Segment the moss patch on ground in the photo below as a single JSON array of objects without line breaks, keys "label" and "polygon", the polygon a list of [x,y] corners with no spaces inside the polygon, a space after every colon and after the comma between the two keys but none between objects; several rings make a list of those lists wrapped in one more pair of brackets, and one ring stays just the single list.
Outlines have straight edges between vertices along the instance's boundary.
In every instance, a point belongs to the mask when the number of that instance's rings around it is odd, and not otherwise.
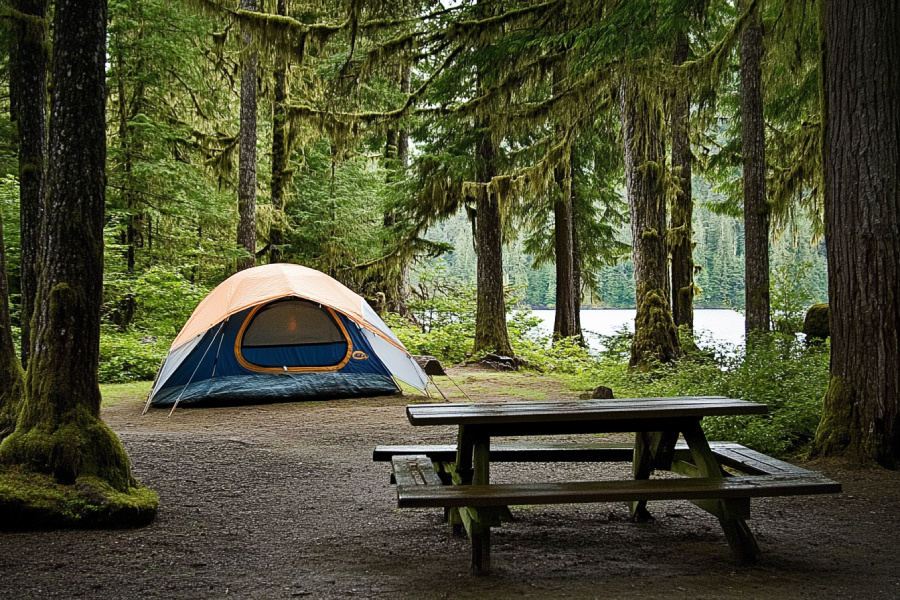
[{"label": "moss patch on ground", "polygon": [[11,531],[68,528],[127,528],[147,525],[155,518],[158,506],[158,495],[153,491],[140,486],[131,488],[125,493],[118,492],[97,478],[79,478],[74,485],[60,485],[50,476],[33,472],[18,466],[0,465],[0,531]]}]

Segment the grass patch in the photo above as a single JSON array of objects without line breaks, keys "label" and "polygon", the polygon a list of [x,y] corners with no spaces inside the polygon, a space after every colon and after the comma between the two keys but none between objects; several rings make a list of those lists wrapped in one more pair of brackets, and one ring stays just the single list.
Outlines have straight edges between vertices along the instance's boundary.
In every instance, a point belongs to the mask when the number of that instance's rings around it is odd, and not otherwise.
[{"label": "grass patch", "polygon": [[145,402],[152,386],[152,381],[137,381],[136,382],[109,384],[101,384],[100,388],[102,396],[102,407],[110,407],[125,402],[129,402],[140,403]]}]

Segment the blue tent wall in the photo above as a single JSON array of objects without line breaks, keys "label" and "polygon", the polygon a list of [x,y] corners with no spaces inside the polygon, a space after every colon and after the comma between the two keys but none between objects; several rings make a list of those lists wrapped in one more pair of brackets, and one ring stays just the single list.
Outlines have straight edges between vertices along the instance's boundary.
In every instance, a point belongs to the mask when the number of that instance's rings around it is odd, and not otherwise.
[{"label": "blue tent wall", "polygon": [[[224,324],[217,325],[208,330],[192,352],[155,395],[152,402],[154,406],[169,406],[180,398],[180,404],[263,402],[330,397],[347,397],[392,394],[398,392],[399,388],[388,370],[377,357],[356,323],[343,315],[337,314],[350,339],[355,357],[360,350],[366,358],[352,358],[338,371],[260,373],[243,368],[235,355],[234,346],[241,327],[252,309],[248,309],[231,316]],[[320,364],[335,353],[334,347],[324,348],[315,345],[290,348],[266,349],[267,360],[274,360],[280,355],[291,367],[305,364]],[[303,354],[309,359],[304,362]],[[342,359],[345,350],[340,353]]]}]

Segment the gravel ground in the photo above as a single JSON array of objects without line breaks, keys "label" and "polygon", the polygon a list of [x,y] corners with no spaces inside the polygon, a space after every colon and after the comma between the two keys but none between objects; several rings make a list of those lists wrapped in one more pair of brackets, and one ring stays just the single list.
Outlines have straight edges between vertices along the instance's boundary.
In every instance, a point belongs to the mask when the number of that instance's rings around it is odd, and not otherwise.
[{"label": "gravel ground", "polygon": [[[169,420],[161,409],[140,417],[140,398],[104,409],[104,419],[117,431],[131,456],[137,478],[160,494],[161,506],[157,521],[143,529],[0,534],[0,598],[513,598],[900,598],[900,570],[896,569],[900,537],[900,473],[880,470],[855,470],[839,463],[805,465],[839,480],[845,488],[841,495],[755,500],[752,524],[765,557],[759,567],[735,565],[716,519],[685,502],[652,503],[653,524],[630,524],[623,503],[513,508],[517,521],[493,531],[492,576],[478,579],[468,574],[469,541],[452,535],[436,509],[398,510],[387,463],[372,463],[371,450],[378,444],[453,443],[452,428],[411,428],[404,415],[405,397],[180,410]],[[494,482],[621,478],[631,473],[627,465],[494,465]],[[564,394],[549,378],[525,374],[514,380],[469,379],[470,390],[505,389],[512,381],[535,397]],[[479,400],[495,400],[510,396],[499,393],[479,395]]]}]

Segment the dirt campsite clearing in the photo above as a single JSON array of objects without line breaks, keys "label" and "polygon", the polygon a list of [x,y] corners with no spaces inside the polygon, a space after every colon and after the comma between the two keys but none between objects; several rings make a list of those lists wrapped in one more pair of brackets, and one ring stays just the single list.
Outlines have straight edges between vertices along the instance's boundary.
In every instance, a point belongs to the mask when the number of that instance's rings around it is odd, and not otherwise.
[{"label": "dirt campsite clearing", "polygon": [[[686,502],[651,503],[655,523],[633,524],[623,503],[513,507],[515,521],[493,531],[493,574],[479,579],[469,574],[470,546],[466,537],[453,536],[439,509],[397,509],[388,463],[372,463],[372,450],[378,444],[455,443],[453,427],[412,428],[405,415],[404,405],[424,398],[407,396],[178,410],[170,420],[161,408],[140,416],[147,385],[107,386],[103,416],[124,442],[140,481],[159,492],[161,504],[157,521],[144,529],[0,533],[0,598],[353,598],[798,598],[899,598],[900,578],[895,559],[900,549],[900,472],[854,469],[840,463],[802,463],[843,483],[843,494],[754,500],[752,524],[763,553],[762,564],[748,568],[735,563],[715,518]],[[552,376],[461,368],[449,371],[466,392],[479,401],[578,397]],[[629,477],[628,464],[556,464],[500,464],[491,470],[496,482],[517,482],[542,469],[563,481]],[[466,399],[450,384],[442,386],[453,401]],[[611,441],[628,441],[628,435],[615,434]]]}]

